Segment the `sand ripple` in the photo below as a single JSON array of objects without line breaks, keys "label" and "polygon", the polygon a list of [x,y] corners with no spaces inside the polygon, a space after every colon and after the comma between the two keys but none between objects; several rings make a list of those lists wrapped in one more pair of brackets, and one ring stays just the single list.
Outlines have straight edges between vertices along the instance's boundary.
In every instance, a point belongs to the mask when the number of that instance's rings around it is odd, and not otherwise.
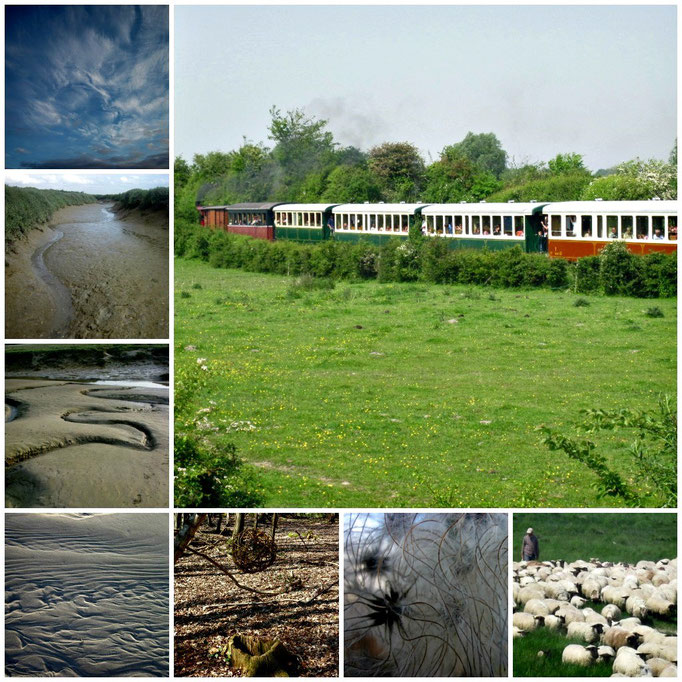
[{"label": "sand ripple", "polygon": [[168,518],[165,514],[56,515],[32,514],[8,514],[6,520],[6,675],[18,676],[168,676]]}]

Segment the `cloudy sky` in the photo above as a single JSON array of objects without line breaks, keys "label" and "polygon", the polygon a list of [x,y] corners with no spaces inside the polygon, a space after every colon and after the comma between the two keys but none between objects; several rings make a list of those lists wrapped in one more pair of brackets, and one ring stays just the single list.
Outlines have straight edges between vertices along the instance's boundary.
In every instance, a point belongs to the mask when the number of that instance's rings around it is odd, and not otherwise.
[{"label": "cloudy sky", "polygon": [[168,168],[168,8],[161,6],[6,6],[6,168]]},{"label": "cloudy sky", "polygon": [[169,185],[168,174],[154,174],[150,173],[140,174],[127,173],[123,174],[87,173],[46,173],[30,172],[17,170],[5,172],[5,181],[7,185],[22,187],[32,187],[40,189],[55,189],[84,192],[91,194],[102,194],[119,193],[134,189],[149,189],[157,187],[165,187]]},{"label": "cloudy sky", "polygon": [[515,162],[545,161],[562,152],[579,152],[593,171],[636,157],[667,159],[676,137],[676,7],[672,5],[458,6],[177,6],[175,16],[175,153],[189,161],[195,153],[238,148],[243,137],[267,143],[268,110],[274,103],[283,111],[298,108],[327,120],[337,142],[366,149],[386,141],[410,141],[435,161],[444,146],[461,140],[468,133],[494,132]]}]

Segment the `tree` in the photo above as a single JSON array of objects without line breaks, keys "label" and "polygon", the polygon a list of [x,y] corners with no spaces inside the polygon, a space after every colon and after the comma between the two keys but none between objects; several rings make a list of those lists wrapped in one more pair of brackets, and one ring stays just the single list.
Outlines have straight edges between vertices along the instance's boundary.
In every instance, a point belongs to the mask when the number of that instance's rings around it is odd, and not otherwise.
[{"label": "tree", "polygon": [[231,169],[234,152],[226,153],[215,151],[204,154],[195,154],[193,158],[193,172],[205,182],[211,182],[223,178]]},{"label": "tree", "polygon": [[174,167],[174,180],[175,192],[184,187],[190,179],[191,171],[189,164],[180,156],[175,158]]},{"label": "tree", "polygon": [[387,201],[415,200],[424,183],[424,162],[417,148],[409,143],[403,142],[401,143],[386,143],[374,147],[370,150],[368,163],[369,169]]},{"label": "tree", "polygon": [[283,114],[274,105],[269,112],[272,119],[269,129],[269,138],[276,143],[272,151],[272,157],[286,172],[281,184],[288,186],[301,181],[308,173],[320,170],[331,163],[335,146],[332,133],[326,130],[327,120],[317,120],[306,115],[302,110],[296,109]]},{"label": "tree", "polygon": [[548,162],[549,171],[553,176],[576,174],[589,174],[589,171],[585,168],[582,155],[575,153],[570,153],[562,154],[560,153]]},{"label": "tree", "polygon": [[492,173],[496,179],[500,177],[506,166],[507,153],[502,149],[501,144],[494,133],[487,133],[475,134],[470,131],[461,142],[444,147],[440,157],[452,160],[463,158],[467,159],[480,170]]},{"label": "tree", "polygon": [[356,166],[340,165],[333,169],[327,179],[326,188],[323,193],[321,199],[332,203],[361,203],[365,201],[376,202],[381,198],[381,192],[378,184],[373,176],[365,166]]}]

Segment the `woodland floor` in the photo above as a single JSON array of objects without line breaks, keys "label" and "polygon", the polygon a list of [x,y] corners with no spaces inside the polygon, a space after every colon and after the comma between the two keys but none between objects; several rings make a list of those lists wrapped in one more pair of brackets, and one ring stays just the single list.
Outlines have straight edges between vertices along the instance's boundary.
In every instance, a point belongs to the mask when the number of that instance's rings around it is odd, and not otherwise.
[{"label": "woodland floor", "polygon": [[[338,577],[338,522],[330,524],[326,519],[280,518],[276,536],[277,556],[275,563],[263,572],[248,575],[235,568],[225,546],[231,530],[224,537],[204,523],[189,546],[208,555],[231,570],[239,583],[261,591],[275,591],[290,585],[292,589],[276,596],[260,596],[237,587],[224,573],[199,556],[186,552],[175,566],[175,676],[240,676],[240,672],[230,666],[226,654],[229,637],[237,633],[271,639],[278,638],[289,651],[300,659],[300,676],[338,676],[338,626],[339,604]],[[332,583],[334,587],[316,596],[320,589]]]}]

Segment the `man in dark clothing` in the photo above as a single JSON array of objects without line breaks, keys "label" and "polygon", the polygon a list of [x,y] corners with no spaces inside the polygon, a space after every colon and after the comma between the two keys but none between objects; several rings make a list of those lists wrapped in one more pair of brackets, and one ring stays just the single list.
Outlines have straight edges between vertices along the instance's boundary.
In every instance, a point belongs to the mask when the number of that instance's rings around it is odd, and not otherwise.
[{"label": "man in dark clothing", "polygon": [[522,560],[524,561],[539,560],[539,543],[537,538],[533,532],[533,528],[528,528],[526,534],[523,539],[522,548]]}]

